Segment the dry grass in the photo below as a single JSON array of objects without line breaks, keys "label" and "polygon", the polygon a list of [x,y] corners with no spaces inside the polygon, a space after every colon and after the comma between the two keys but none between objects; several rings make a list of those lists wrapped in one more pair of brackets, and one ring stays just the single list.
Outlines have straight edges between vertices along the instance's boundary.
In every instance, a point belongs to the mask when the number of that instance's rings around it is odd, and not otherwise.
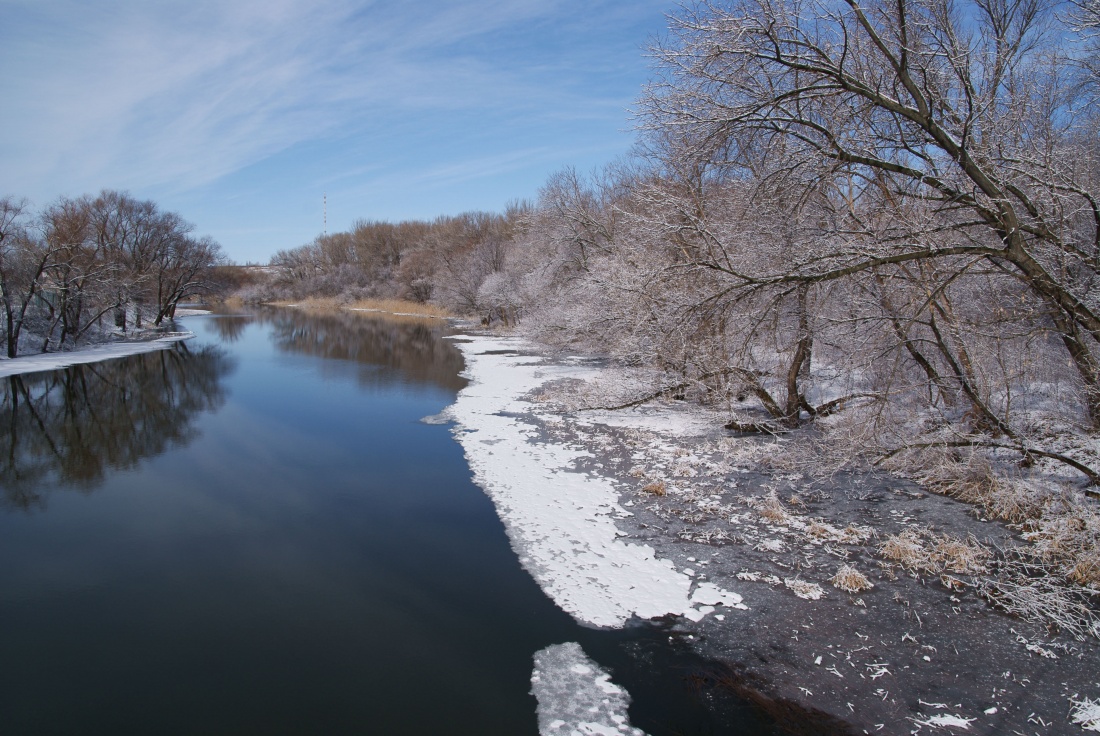
[{"label": "dry grass", "polygon": [[943,535],[937,536],[927,530],[909,529],[900,534],[887,536],[879,548],[881,554],[909,569],[939,575],[945,572],[974,576],[988,573],[993,552],[972,537],[964,539]]},{"label": "dry grass", "polygon": [[1055,575],[1044,574],[1042,570],[1036,571],[1033,566],[1023,562],[1016,562],[1017,570],[1009,570],[1006,579],[984,580],[980,592],[990,602],[1009,613],[1030,621],[1042,622],[1053,625],[1068,632],[1080,640],[1089,637],[1100,638],[1100,619],[1093,610],[1089,597],[1081,592],[1079,588],[1069,588],[1060,582]]},{"label": "dry grass", "polygon": [[665,496],[667,493],[667,489],[666,485],[663,481],[657,480],[649,483],[642,487],[642,491],[658,496]]},{"label": "dry grass", "polygon": [[836,574],[830,580],[834,587],[851,594],[857,593],[872,589],[874,586],[866,576],[851,565],[846,564],[841,566]]},{"label": "dry grass", "polygon": [[784,585],[800,598],[808,600],[818,600],[824,596],[824,591],[819,585],[797,578],[787,578],[783,580]]},{"label": "dry grass", "polygon": [[780,524],[786,524],[790,519],[790,515],[774,491],[771,491],[766,497],[748,500],[749,505],[755,510],[765,519],[773,523]]},{"label": "dry grass", "polygon": [[445,310],[434,305],[394,299],[371,299],[349,302],[334,298],[311,297],[300,301],[286,300],[272,302],[272,306],[292,307],[318,314],[331,314],[345,311],[375,313],[380,315],[419,319],[444,319],[454,316]]},{"label": "dry grass", "polygon": [[1032,543],[1028,552],[1044,563],[1053,566],[1057,573],[1069,582],[1100,589],[1100,513],[1086,500],[1080,500],[1072,489],[1023,478],[998,478],[989,463],[971,460],[966,463],[958,463],[938,489],[962,500],[980,505],[992,517],[1023,527],[1025,539]]},{"label": "dry grass", "polygon": [[303,300],[279,300],[268,303],[273,306],[298,308],[313,313],[334,313],[339,311],[343,305],[335,298],[329,298],[311,297]]},{"label": "dry grass", "polygon": [[1033,555],[1044,563],[1055,567],[1068,581],[1100,591],[1100,514],[1087,502],[1075,502],[1071,499],[1063,497],[1050,500],[1042,517],[1027,524],[1024,536],[1031,543]]},{"label": "dry grass", "polygon": [[887,536],[879,548],[880,553],[887,558],[896,562],[909,569],[921,569],[926,562],[927,558],[919,533],[914,530],[906,530],[900,534]]},{"label": "dry grass", "polygon": [[932,540],[931,549],[931,557],[933,562],[939,565],[948,572],[966,575],[977,575],[987,573],[992,556],[992,552],[972,537],[965,539],[953,538],[945,534]]},{"label": "dry grass", "polygon": [[[1041,621],[1066,631],[1079,638],[1090,636],[1100,638],[1100,627],[1091,598],[1100,587],[1100,514],[1086,501],[1079,499],[1072,489],[1034,479],[997,477],[993,469],[978,462],[968,462],[965,473],[956,472],[943,489],[955,497],[980,505],[991,516],[1020,526],[1029,545],[1011,550],[1008,559],[1000,561],[997,578],[984,578],[977,582],[984,597],[999,608],[1030,621]],[[987,574],[991,555],[988,550],[980,551],[965,543],[961,547],[942,540],[937,551],[940,557],[953,560],[955,565],[944,569],[970,575]]]},{"label": "dry grass", "polygon": [[1100,585],[1100,561],[1093,559],[1081,559],[1070,570],[1068,574],[1069,579],[1073,582],[1083,585],[1096,587]]},{"label": "dry grass", "polygon": [[850,524],[843,529],[839,529],[819,519],[813,519],[805,528],[805,532],[808,537],[815,540],[841,543],[851,545],[861,544],[870,539],[873,533],[870,528]]},{"label": "dry grass", "polygon": [[948,448],[929,448],[922,451],[902,454],[884,466],[930,490],[983,508],[991,517],[1015,524],[1019,524],[1042,516],[1047,494],[1037,491],[1033,485],[1017,478],[1000,476],[989,458],[978,452],[958,456]]},{"label": "dry grass", "polygon": [[346,309],[362,311],[374,311],[403,316],[412,316],[444,319],[455,316],[446,310],[434,305],[394,299],[369,299],[367,300],[359,300],[346,305]]},{"label": "dry grass", "polygon": [[996,477],[991,469],[980,463],[969,463],[964,472],[932,485],[933,490],[981,507],[992,517],[1014,524],[1022,523],[1042,516],[1045,499],[1024,483]]}]

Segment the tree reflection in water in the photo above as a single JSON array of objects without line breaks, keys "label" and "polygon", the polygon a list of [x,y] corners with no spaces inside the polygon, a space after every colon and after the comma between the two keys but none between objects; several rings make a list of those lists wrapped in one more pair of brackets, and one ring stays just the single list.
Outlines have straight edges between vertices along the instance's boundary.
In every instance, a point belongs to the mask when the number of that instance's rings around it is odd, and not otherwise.
[{"label": "tree reflection in water", "polygon": [[215,313],[208,323],[221,340],[226,343],[235,343],[241,338],[247,326],[255,321],[253,315],[237,314],[219,314]]},{"label": "tree reflection in water", "polygon": [[429,383],[457,392],[468,383],[458,375],[465,368],[461,352],[449,342],[439,338],[451,332],[448,324],[440,320],[405,319],[346,312],[318,315],[290,309],[261,311],[256,317],[272,326],[274,343],[280,350],[392,369],[384,371],[362,371],[359,376],[362,383],[391,381],[398,375],[402,380],[417,383]]},{"label": "tree reflection in water", "polygon": [[0,504],[25,509],[44,504],[43,489],[62,483],[89,491],[101,483],[107,468],[123,469],[135,467],[142,459],[162,453],[171,446],[189,443],[196,435],[192,423],[200,412],[214,410],[225,402],[222,380],[235,366],[223,349],[209,345],[193,351],[184,343],[177,343],[173,348],[121,359],[2,379],[0,391]]}]

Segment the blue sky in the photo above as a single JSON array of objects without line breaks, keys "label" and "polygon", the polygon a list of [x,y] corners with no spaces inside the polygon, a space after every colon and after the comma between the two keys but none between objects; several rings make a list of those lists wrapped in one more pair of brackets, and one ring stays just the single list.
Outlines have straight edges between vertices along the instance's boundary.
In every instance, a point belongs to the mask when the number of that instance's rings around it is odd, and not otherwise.
[{"label": "blue sky", "polygon": [[649,75],[644,46],[664,29],[673,0],[487,0],[414,2],[343,0],[0,0],[0,95],[4,108],[0,153],[0,193],[26,197],[35,205],[111,187],[153,200],[195,223],[198,234],[214,236],[233,260],[265,262],[273,252],[309,242],[322,231],[322,196],[327,192],[329,232],[348,229],[357,218],[395,220],[502,208],[510,199],[533,198],[549,174],[565,166],[592,170],[626,152],[633,142],[629,109]]}]

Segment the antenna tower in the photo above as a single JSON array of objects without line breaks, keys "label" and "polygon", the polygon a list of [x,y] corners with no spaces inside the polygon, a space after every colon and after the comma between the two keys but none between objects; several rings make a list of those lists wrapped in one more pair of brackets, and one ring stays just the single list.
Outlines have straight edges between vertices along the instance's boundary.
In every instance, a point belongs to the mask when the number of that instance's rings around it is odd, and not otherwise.
[{"label": "antenna tower", "polygon": [[324,237],[327,237],[327,191],[323,195],[323,233]]}]

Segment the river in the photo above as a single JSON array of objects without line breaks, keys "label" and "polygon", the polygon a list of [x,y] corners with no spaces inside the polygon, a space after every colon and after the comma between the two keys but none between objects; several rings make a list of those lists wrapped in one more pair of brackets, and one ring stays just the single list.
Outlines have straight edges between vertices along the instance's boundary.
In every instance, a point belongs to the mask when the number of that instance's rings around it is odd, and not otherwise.
[{"label": "river", "polygon": [[464,385],[462,357],[440,323],[349,315],[310,316],[292,309],[184,318],[180,324],[198,337],[155,353],[2,379],[0,425],[0,732],[16,734],[533,734],[539,731],[531,680],[534,655],[571,641],[633,699],[629,723],[649,734],[772,733],[748,706],[709,684],[712,671],[658,624],[602,629],[581,626],[553,603],[519,564],[492,503],[477,485],[448,426],[421,422],[451,404]]}]

